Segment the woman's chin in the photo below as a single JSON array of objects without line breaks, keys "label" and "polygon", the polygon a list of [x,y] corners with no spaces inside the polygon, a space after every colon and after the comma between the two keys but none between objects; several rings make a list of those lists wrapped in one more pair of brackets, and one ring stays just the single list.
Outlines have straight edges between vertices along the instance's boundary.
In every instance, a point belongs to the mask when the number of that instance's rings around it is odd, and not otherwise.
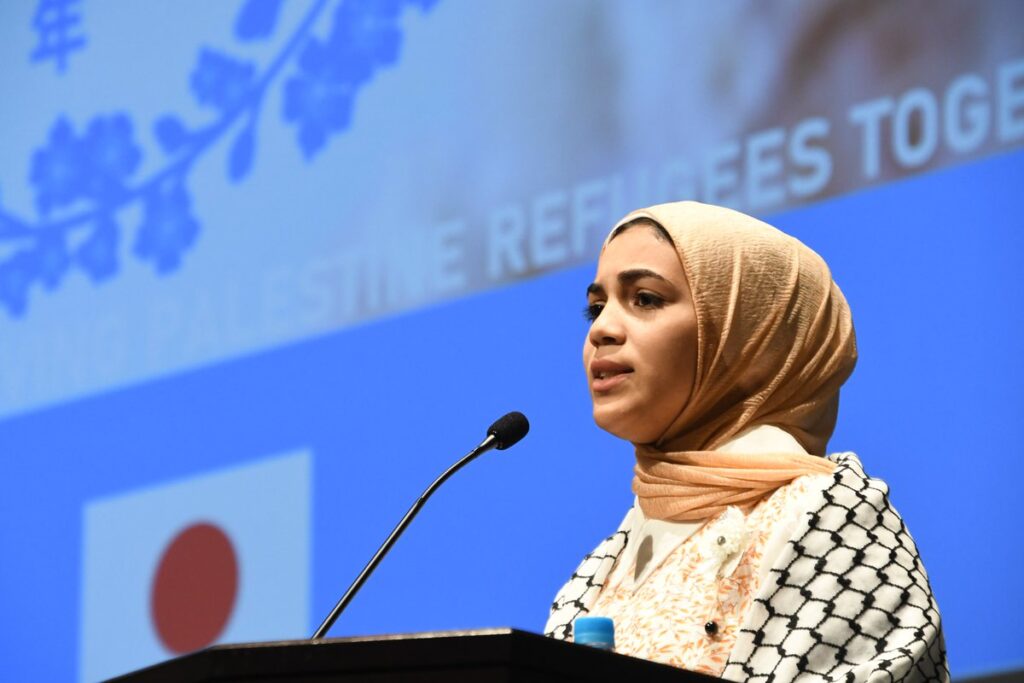
[{"label": "woman's chin", "polygon": [[644,419],[632,419],[620,409],[616,410],[611,406],[599,405],[595,403],[593,411],[593,418],[598,427],[614,436],[632,443],[650,443],[657,439],[659,435],[652,430],[649,424],[645,424]]}]

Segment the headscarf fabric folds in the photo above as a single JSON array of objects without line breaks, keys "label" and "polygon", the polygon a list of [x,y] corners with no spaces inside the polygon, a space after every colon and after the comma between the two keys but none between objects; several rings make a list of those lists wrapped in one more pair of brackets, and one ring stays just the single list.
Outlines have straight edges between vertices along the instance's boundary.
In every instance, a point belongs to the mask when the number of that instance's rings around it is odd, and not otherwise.
[{"label": "headscarf fabric folds", "polygon": [[[799,475],[832,471],[828,462],[822,458],[836,422],[840,387],[852,372],[858,356],[849,306],[822,258],[798,240],[761,221],[730,209],[688,201],[654,206],[629,213],[615,227],[643,218],[658,222],[671,236],[692,292],[697,322],[697,365],[690,397],[682,410],[653,444],[636,444],[637,461],[633,487],[647,516],[684,522],[705,519],[731,505],[750,506]],[[773,425],[789,432],[811,455],[799,453],[764,455],[721,453],[714,449],[745,430],[758,425]]]}]

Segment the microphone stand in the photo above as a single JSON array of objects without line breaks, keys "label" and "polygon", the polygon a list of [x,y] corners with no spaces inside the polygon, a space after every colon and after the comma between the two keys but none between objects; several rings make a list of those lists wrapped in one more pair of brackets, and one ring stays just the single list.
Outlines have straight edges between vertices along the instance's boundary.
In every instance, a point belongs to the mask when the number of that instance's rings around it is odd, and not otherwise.
[{"label": "microphone stand", "polygon": [[469,462],[484,452],[499,445],[499,441],[495,434],[489,434],[477,447],[442,473],[423,493],[412,506],[363,569],[318,628],[310,639],[314,641],[324,638],[339,616],[409,524],[435,490],[457,471]]}]

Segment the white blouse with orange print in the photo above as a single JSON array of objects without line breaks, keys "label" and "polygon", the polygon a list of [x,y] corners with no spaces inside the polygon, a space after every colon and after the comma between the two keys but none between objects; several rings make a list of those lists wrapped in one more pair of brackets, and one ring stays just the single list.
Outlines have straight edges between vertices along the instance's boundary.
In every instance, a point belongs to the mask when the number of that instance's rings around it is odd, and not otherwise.
[{"label": "white blouse with orange print", "polygon": [[[615,623],[616,652],[720,676],[735,642],[736,632],[757,590],[808,505],[833,479],[828,475],[804,476],[781,488],[746,514],[734,506],[707,522],[681,523],[645,519],[638,505],[633,507],[627,524],[631,541],[615,566],[589,614],[611,617]],[[727,452],[772,452],[803,451],[795,439],[783,430],[770,426],[757,426],[719,448]]]}]

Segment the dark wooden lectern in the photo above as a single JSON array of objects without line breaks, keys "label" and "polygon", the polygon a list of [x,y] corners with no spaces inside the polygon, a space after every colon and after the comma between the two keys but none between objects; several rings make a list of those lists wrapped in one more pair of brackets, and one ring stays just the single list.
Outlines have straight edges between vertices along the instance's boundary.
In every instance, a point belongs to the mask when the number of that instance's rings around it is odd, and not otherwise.
[{"label": "dark wooden lectern", "polygon": [[511,628],[330,639],[317,642],[289,641],[216,646],[111,680],[123,683],[290,682],[366,681],[374,683],[397,682],[405,683],[462,682],[487,683],[492,681],[544,683],[596,681],[631,683],[635,681],[675,683],[721,680],[647,661],[567,643]]}]

